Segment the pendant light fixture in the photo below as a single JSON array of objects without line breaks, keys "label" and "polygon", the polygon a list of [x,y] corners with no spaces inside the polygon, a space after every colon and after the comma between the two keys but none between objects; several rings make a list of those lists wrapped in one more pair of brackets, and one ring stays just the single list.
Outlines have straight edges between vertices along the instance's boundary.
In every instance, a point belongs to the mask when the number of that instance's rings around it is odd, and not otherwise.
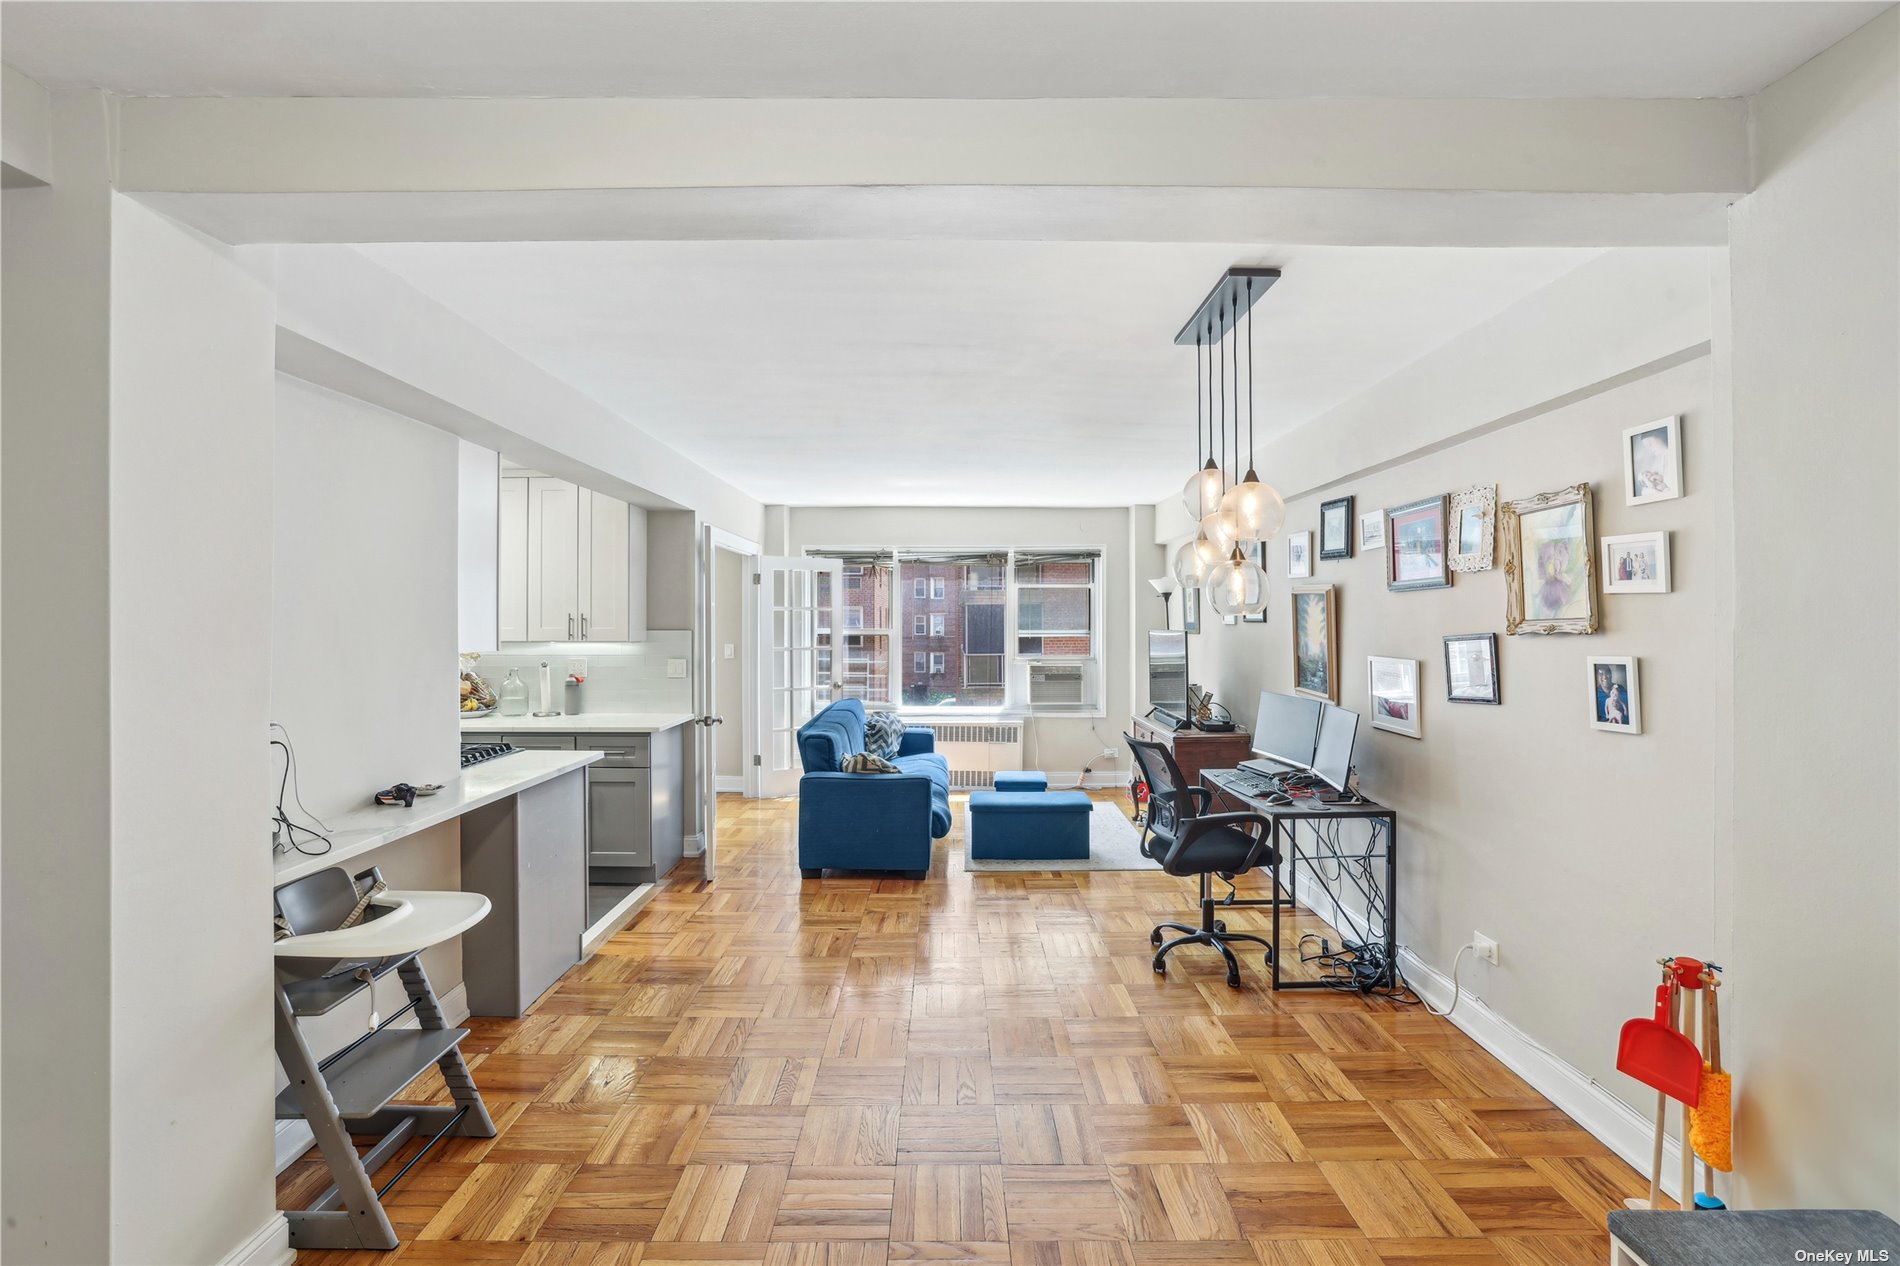
[{"label": "pendant light fixture", "polygon": [[[1217,462],[1221,464],[1224,488],[1231,483],[1232,470],[1229,466],[1228,423],[1228,366],[1227,343],[1224,331],[1227,325],[1228,310],[1224,307],[1219,310],[1219,324],[1214,332],[1218,343],[1218,423]],[[1238,518],[1227,510],[1225,491],[1222,496],[1201,520],[1201,531],[1218,549],[1218,561],[1223,561],[1237,542]],[[1234,395],[1236,444],[1238,439],[1238,391]],[[1237,355],[1233,364],[1239,364]]]},{"label": "pendant light fixture", "polygon": [[[1183,591],[1201,586],[1212,571],[1223,562],[1225,550],[1197,527],[1197,535],[1178,548],[1172,561],[1172,571],[1177,584]],[[1203,386],[1207,387],[1208,437],[1212,439],[1212,384],[1203,380],[1202,353],[1208,350],[1204,341],[1197,336],[1196,400],[1197,460],[1201,452],[1203,407]],[[1183,497],[1191,512],[1195,514],[1195,503],[1189,499],[1199,495],[1198,481],[1209,472],[1214,476],[1213,488],[1225,488],[1225,478],[1214,458],[1210,441],[1206,464],[1189,483]],[[1223,493],[1215,491],[1209,504],[1217,506]]]},{"label": "pendant light fixture", "polygon": [[[1247,429],[1248,468],[1245,475],[1223,495],[1222,514],[1231,519],[1237,544],[1250,544],[1276,537],[1286,521],[1284,499],[1273,487],[1260,481],[1254,467],[1254,345],[1252,327],[1252,278],[1247,280],[1248,300],[1246,311],[1247,337]],[[1238,447],[1238,404],[1236,410],[1236,451]]]},{"label": "pendant light fixture", "polygon": [[[1216,459],[1211,443],[1207,446],[1205,464],[1200,464],[1183,488],[1183,502],[1191,518],[1197,523],[1218,508],[1226,490],[1226,478]],[[1197,464],[1202,456],[1202,386],[1200,361],[1203,343],[1197,334],[1196,345],[1197,349],[1196,384],[1197,392],[1196,413]],[[1208,431],[1211,440],[1212,421],[1210,412]]]}]

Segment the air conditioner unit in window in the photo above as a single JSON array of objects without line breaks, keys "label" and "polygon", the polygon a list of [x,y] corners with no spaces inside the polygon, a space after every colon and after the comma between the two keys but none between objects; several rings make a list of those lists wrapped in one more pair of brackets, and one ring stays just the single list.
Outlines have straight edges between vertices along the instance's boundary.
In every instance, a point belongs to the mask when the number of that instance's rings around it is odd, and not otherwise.
[{"label": "air conditioner unit in window", "polygon": [[1088,702],[1088,665],[1080,663],[1031,663],[1028,667],[1027,700],[1032,707],[1084,707]]}]

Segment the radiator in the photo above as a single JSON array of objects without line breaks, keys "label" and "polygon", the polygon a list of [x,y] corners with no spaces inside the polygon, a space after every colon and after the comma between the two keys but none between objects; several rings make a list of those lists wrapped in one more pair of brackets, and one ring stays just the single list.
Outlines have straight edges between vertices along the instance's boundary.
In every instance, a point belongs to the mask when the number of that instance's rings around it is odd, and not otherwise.
[{"label": "radiator", "polygon": [[919,722],[935,731],[935,749],[948,763],[952,789],[963,790],[993,787],[995,772],[1023,769],[1023,726],[1021,721],[992,722]]}]

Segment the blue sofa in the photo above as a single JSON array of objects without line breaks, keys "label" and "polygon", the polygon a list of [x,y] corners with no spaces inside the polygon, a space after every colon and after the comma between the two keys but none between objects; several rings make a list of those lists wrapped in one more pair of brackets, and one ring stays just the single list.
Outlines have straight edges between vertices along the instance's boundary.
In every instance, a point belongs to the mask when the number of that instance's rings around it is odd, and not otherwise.
[{"label": "blue sofa", "polygon": [[865,711],[860,700],[846,699],[829,705],[798,730],[797,739],[804,772],[799,785],[799,864],[803,878],[818,878],[826,868],[904,872],[909,878],[922,880],[931,862],[931,840],[946,837],[951,827],[948,766],[943,757],[934,752],[934,732],[924,727],[907,728],[902,736],[894,774],[848,774],[839,771],[844,757],[864,751]]}]

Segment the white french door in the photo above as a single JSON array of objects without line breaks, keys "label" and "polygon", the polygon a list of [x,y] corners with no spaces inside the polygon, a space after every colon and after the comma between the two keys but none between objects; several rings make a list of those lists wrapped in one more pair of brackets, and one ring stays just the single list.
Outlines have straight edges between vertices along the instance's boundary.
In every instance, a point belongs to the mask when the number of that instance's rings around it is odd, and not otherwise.
[{"label": "white french door", "polygon": [[796,730],[838,695],[843,669],[843,630],[836,606],[843,581],[841,560],[803,557],[760,557],[753,577],[757,619],[753,643],[757,650],[758,714],[752,730],[760,747],[754,755],[760,796],[775,797],[794,795],[801,772],[796,743]]}]

